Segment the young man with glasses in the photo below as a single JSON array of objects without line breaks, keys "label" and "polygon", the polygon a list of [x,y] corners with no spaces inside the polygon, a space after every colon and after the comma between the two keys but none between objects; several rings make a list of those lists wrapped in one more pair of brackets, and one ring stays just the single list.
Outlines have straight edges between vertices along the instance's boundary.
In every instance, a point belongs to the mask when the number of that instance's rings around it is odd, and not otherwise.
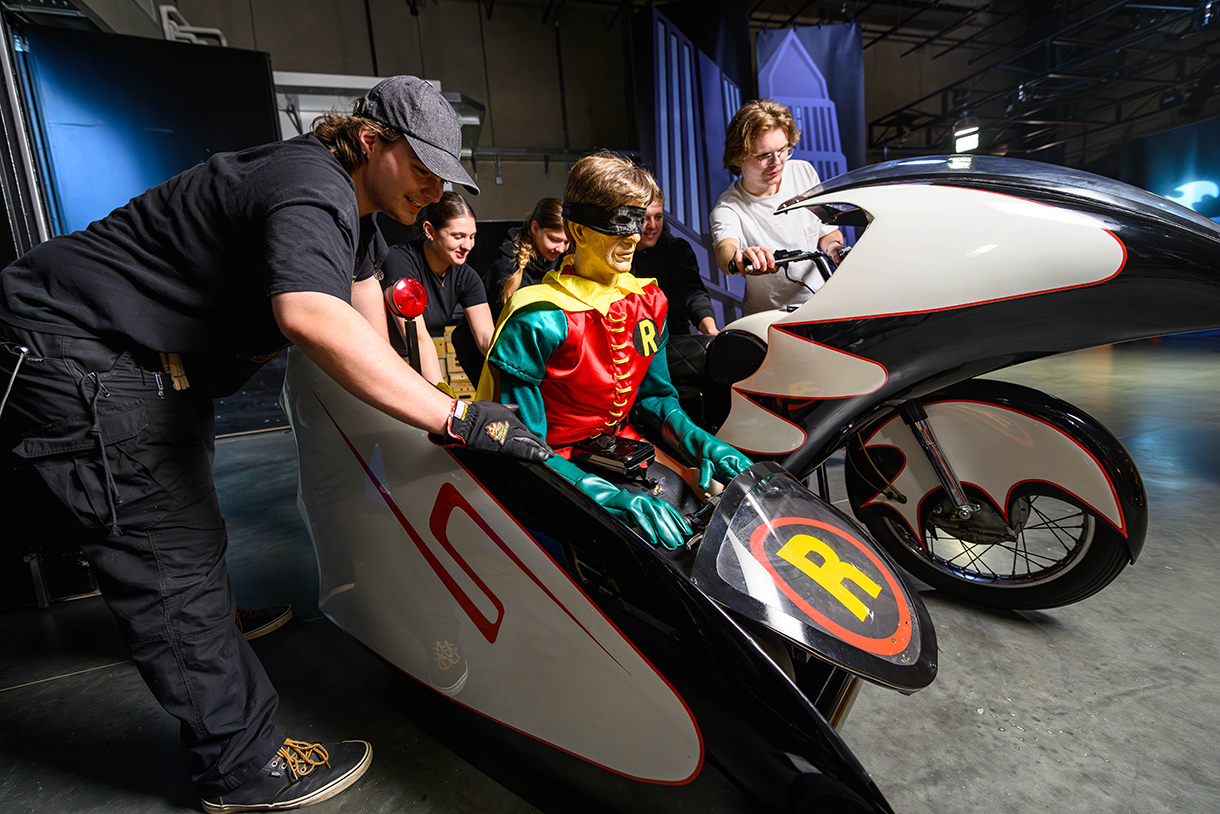
[{"label": "young man with glasses", "polygon": [[777,249],[808,249],[817,246],[838,262],[844,245],[842,234],[837,228],[823,224],[808,208],[777,217],[774,212],[780,204],[820,183],[816,170],[808,162],[789,159],[800,135],[789,108],[770,99],[749,101],[733,117],[726,136],[724,167],[739,178],[723,193],[709,216],[718,266],[727,275],[749,263],[754,269],[747,278],[743,308],[746,314],[798,304],[808,299],[825,281],[810,261],[789,266],[786,271],[804,284],[791,282],[786,274],[777,274],[773,253]]}]

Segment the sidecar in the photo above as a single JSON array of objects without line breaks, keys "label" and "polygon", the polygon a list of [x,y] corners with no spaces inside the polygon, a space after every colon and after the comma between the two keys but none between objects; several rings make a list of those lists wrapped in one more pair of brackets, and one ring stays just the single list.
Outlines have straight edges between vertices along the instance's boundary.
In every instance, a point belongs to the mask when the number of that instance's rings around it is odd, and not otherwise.
[{"label": "sidecar", "polygon": [[291,352],[283,397],[300,454],[300,505],[318,554],[321,609],[338,627],[451,706],[453,717],[522,758],[584,811],[892,811],[880,792],[837,733],[862,678],[908,693],[928,684],[935,675],[936,639],[924,605],[860,525],[815,498],[776,464],[757,464],[730,483],[692,549],[661,553],[544,466],[436,447],[425,436],[353,398],[298,351]]}]

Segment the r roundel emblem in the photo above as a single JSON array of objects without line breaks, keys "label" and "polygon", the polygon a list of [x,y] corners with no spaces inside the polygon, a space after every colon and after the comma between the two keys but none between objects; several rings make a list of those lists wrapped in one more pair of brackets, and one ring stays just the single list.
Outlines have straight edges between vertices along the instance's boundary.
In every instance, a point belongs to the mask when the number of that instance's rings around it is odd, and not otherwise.
[{"label": "r roundel emblem", "polygon": [[658,344],[660,340],[660,332],[656,322],[649,318],[643,318],[636,325],[633,331],[633,344],[637,352],[643,357],[652,357],[658,350]]},{"label": "r roundel emblem", "polygon": [[753,557],[766,568],[798,617],[804,616],[810,623],[857,648],[879,656],[892,656],[903,652],[911,642],[913,613],[898,578],[883,559],[849,531],[808,517],[776,518],[757,527],[751,535],[750,547]]}]

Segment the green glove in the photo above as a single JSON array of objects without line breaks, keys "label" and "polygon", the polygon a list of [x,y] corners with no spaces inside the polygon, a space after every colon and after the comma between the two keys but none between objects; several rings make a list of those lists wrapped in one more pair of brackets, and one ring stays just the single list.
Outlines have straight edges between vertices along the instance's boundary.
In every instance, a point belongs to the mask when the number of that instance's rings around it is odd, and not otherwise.
[{"label": "green glove", "polygon": [[692,461],[698,462],[700,473],[700,486],[704,489],[708,488],[713,477],[725,485],[754,463],[743,453],[697,426],[681,408],[671,410],[665,417],[662,428],[664,437]]},{"label": "green glove", "polygon": [[683,545],[692,533],[690,526],[673,506],[661,499],[648,494],[632,493],[621,489],[603,478],[587,473],[563,457],[557,455],[547,460],[546,465],[551,468],[612,514],[639,529],[642,535],[651,543],[672,550]]}]

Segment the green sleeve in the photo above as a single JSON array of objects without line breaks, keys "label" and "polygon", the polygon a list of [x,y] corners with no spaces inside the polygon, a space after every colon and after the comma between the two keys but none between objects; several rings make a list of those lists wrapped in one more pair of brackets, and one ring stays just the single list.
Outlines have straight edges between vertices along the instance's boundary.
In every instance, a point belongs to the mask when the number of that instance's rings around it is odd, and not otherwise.
[{"label": "green sleeve", "polygon": [[500,403],[520,405],[519,417],[526,426],[539,437],[546,439],[547,422],[540,389],[549,356],[566,341],[567,319],[562,310],[545,306],[517,311],[504,323],[488,356],[488,363],[500,370]]},{"label": "green sleeve", "polygon": [[523,381],[512,374],[502,370],[499,377],[500,403],[518,405],[518,418],[539,438],[545,439],[547,431],[547,419],[539,386]]},{"label": "green sleeve", "polygon": [[653,421],[658,429],[662,426],[666,417],[674,410],[681,410],[678,395],[670,380],[667,359],[668,330],[667,325],[662,327],[661,337],[658,351],[653,355],[648,369],[637,391],[636,407]]}]

